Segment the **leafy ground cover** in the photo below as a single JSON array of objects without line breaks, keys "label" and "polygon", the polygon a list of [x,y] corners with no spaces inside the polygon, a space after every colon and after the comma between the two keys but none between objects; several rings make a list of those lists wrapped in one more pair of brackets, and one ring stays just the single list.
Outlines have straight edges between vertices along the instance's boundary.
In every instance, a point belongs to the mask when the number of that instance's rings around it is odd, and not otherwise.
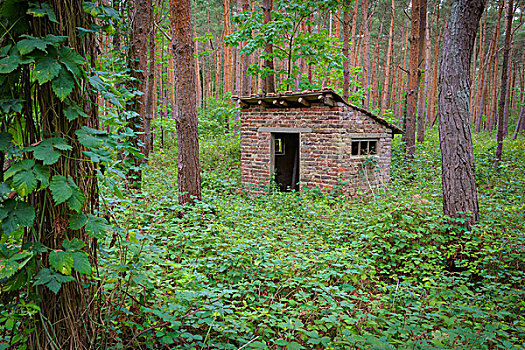
[{"label": "leafy ground cover", "polygon": [[482,221],[469,232],[448,223],[441,213],[439,144],[435,135],[431,136],[419,149],[414,163],[407,166],[402,159],[400,143],[394,146],[392,183],[386,190],[348,198],[313,190],[296,193],[281,193],[270,190],[264,195],[251,195],[240,189],[239,148],[238,139],[218,137],[202,141],[204,199],[193,208],[181,208],[177,203],[175,154],[171,149],[157,153],[150,163],[142,193],[126,199],[107,197],[104,204],[117,228],[101,249],[99,271],[104,293],[104,322],[107,326],[102,342],[113,348],[230,349],[524,349],[525,329],[525,225],[523,221],[525,184],[525,143],[523,139],[505,143],[505,160],[496,169],[493,158],[495,143],[485,134],[477,138],[475,148]]}]

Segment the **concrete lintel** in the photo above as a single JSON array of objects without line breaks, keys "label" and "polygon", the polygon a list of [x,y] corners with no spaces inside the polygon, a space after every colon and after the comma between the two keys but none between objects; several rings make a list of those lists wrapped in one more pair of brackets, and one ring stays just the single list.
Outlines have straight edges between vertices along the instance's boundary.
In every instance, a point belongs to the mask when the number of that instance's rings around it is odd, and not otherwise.
[{"label": "concrete lintel", "polygon": [[350,133],[346,134],[348,137],[353,139],[354,138],[358,139],[361,138],[385,138],[389,136],[387,133]]},{"label": "concrete lintel", "polygon": [[303,128],[283,127],[259,127],[258,132],[282,133],[307,133],[312,132],[312,128]]}]

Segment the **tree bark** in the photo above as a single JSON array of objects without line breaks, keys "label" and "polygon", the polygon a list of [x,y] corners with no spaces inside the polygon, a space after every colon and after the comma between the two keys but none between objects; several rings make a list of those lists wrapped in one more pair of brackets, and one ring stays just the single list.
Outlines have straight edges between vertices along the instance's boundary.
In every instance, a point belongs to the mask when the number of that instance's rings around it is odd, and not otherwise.
[{"label": "tree bark", "polygon": [[508,126],[505,122],[505,105],[508,104],[508,96],[507,92],[508,86],[509,58],[511,48],[512,22],[514,9],[513,4],[513,0],[507,0],[506,15],[505,40],[504,46],[502,70],[501,75],[501,81],[500,96],[498,108],[498,116],[497,139],[496,159],[500,163],[502,156],[503,142],[507,130],[504,129]]},{"label": "tree bark", "polygon": [[[424,17],[424,30],[420,31],[422,37],[420,37],[420,56],[420,62],[424,62],[423,75],[420,74],[420,90],[422,90],[418,100],[417,127],[417,141],[423,144],[425,137],[426,121],[427,117],[425,113],[427,100],[428,84],[429,80],[428,77],[430,61],[430,43],[427,16],[428,15],[426,1],[422,1],[422,7],[421,16]],[[423,25],[423,19],[420,24]]]},{"label": "tree bark", "polygon": [[[265,53],[267,57],[264,62],[264,67],[272,71],[274,70],[273,49],[272,38],[266,38]],[[275,92],[275,74],[268,74],[264,79],[263,88],[263,92],[267,94]],[[271,15],[273,8],[273,0],[262,0],[262,6],[264,14],[264,24],[268,24],[271,20]]]},{"label": "tree bark", "polygon": [[441,54],[439,78],[439,130],[442,161],[443,193],[443,206],[445,215],[454,218],[465,218],[465,223],[467,227],[479,220],[479,209],[477,197],[475,171],[469,109],[470,66],[474,41],[479,25],[479,21],[484,9],[486,0],[455,0],[452,5]]},{"label": "tree bark", "polygon": [[[200,69],[200,64],[199,59],[200,58],[196,57],[196,67],[195,71],[196,77],[196,87],[197,105],[198,107],[202,107],[202,89]],[[193,35],[194,39],[197,38],[197,21],[198,17],[197,12],[198,7],[197,4],[197,0],[195,0],[194,3],[194,28]],[[195,42],[195,52],[197,56],[199,52],[199,43],[196,39]]]},{"label": "tree bark", "polygon": [[[252,64],[252,55],[248,54],[244,54],[242,57],[242,83],[241,96],[249,96],[251,92],[252,78],[248,73],[249,66]],[[242,6],[243,10],[246,15],[250,12],[251,8],[249,0],[243,0]]]},{"label": "tree bark", "polygon": [[420,38],[420,27],[421,23],[420,14],[421,2],[425,0],[412,0],[411,22],[410,49],[408,86],[407,89],[407,107],[406,114],[405,137],[405,158],[408,160],[413,158],[415,152],[416,120],[419,83]]},{"label": "tree bark", "polygon": [[343,6],[343,40],[343,44],[342,53],[345,58],[343,62],[343,99],[348,102],[349,96],[349,84],[350,80],[349,73],[349,63],[350,59],[349,54],[349,37],[350,11],[349,7],[351,2],[350,0],[346,0]]},{"label": "tree bark", "polygon": [[201,186],[199,152],[196,105],[194,44],[191,33],[190,0],[170,0],[170,9],[173,44],[177,109],[176,114],[176,125],[178,140],[178,188],[180,204],[192,203],[201,199]]},{"label": "tree bark", "polygon": [[153,149],[153,139],[151,131],[151,123],[153,118],[155,103],[155,97],[156,93],[155,88],[155,72],[156,68],[155,61],[155,28],[153,24],[154,20],[153,8],[153,4],[151,4],[150,19],[148,31],[149,37],[148,43],[149,45],[149,62],[147,84],[145,92],[146,97],[145,102],[145,116],[143,122],[143,129],[142,140],[144,149],[145,161],[147,162],[150,153]]},{"label": "tree bark", "polygon": [[[147,88],[147,72],[149,41],[149,35],[152,19],[152,0],[137,1],[133,10],[133,19],[130,42],[131,44],[129,66],[131,69],[131,75],[134,79],[132,88],[143,93],[134,98],[129,106],[129,108],[137,113],[135,117],[130,120],[130,127],[135,133],[145,132],[144,128],[146,124]],[[135,157],[133,160],[135,167],[127,173],[127,177],[128,185],[132,188],[141,188],[142,174],[140,168],[142,160]],[[140,149],[142,154],[146,155],[147,151],[145,146],[139,146],[139,139],[144,144],[144,133],[141,137],[137,136],[131,141],[135,146]]]},{"label": "tree bark", "polygon": [[391,0],[391,8],[392,12],[391,17],[391,21],[389,35],[389,39],[387,51],[387,56],[385,66],[385,79],[383,87],[383,94],[381,104],[381,114],[384,114],[385,109],[389,106],[387,98],[388,98],[388,92],[390,84],[390,76],[391,60],[393,44],[394,33],[395,17],[395,0]]},{"label": "tree bark", "polygon": [[[98,128],[98,114],[97,95],[81,75],[76,76],[78,82],[67,99],[77,104],[86,115],[80,115],[74,120],[68,120],[64,114],[65,105],[54,93],[50,83],[40,84],[30,82],[28,70],[24,69],[16,86],[20,88],[21,99],[25,99],[24,115],[28,140],[22,141],[28,145],[42,141],[42,137],[58,136],[66,139],[73,149],[48,168],[51,174],[64,176],[75,183],[86,198],[82,208],[82,213],[93,214],[98,210],[99,196],[95,166],[83,152],[87,150],[79,143],[75,132],[83,126]],[[96,287],[84,276],[72,271],[75,281],[62,284],[57,294],[43,286],[31,287],[32,291],[38,293],[40,311],[33,320],[35,328],[29,335],[25,345],[30,349],[88,349],[94,346],[94,340],[97,334],[97,325],[90,320],[99,319],[99,310],[95,308]],[[53,200],[49,188],[31,194],[36,216],[32,229],[27,229],[23,243],[30,244],[39,243],[48,248],[47,252],[33,258],[38,270],[49,267],[48,258],[50,250],[63,250],[62,242],[66,239],[71,240],[75,238],[85,242],[86,246],[83,250],[88,254],[91,265],[96,266],[96,254],[98,242],[90,238],[85,229],[74,230],[69,227],[68,221],[73,211],[64,203],[57,205]],[[83,14],[83,0],[57,0],[49,3],[60,24],[51,22],[44,18],[30,18],[29,34],[36,37],[43,37],[50,35],[66,37],[65,45],[71,48],[87,60],[86,71],[95,66],[97,55],[97,44],[94,35],[78,36],[78,27],[88,28],[94,25],[93,18]],[[13,328],[15,336],[22,329]]]}]

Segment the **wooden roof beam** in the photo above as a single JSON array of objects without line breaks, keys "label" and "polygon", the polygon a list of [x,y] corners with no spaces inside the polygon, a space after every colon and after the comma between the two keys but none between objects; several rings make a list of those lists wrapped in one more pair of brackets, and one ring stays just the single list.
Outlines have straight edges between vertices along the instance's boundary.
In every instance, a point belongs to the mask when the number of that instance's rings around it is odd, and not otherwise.
[{"label": "wooden roof beam", "polygon": [[305,107],[311,107],[311,103],[304,98],[303,97],[299,97],[297,101],[300,104]]}]

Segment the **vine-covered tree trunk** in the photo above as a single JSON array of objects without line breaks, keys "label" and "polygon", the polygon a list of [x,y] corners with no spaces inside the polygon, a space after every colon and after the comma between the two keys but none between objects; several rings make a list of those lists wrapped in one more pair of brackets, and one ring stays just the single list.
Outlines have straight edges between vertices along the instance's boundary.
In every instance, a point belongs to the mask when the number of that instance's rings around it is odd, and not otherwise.
[{"label": "vine-covered tree trunk", "polygon": [[485,0],[455,0],[452,5],[441,54],[439,78],[439,129],[442,160],[443,194],[444,213],[453,218],[461,217],[466,219],[466,225],[474,223],[479,219],[479,210],[477,197],[473,150],[470,122],[469,100],[470,74],[470,66],[474,41],[485,4]]},{"label": "vine-covered tree trunk", "polygon": [[[146,0],[142,1],[136,1],[133,10],[133,18],[130,42],[131,46],[130,51],[129,66],[131,69],[131,75],[134,79],[132,88],[143,93],[135,97],[129,107],[138,114],[131,121],[130,126],[135,133],[143,132],[147,122],[146,112],[147,100],[147,72],[149,41],[149,35],[152,24],[152,0]],[[127,176],[129,186],[133,188],[139,188],[142,180],[142,174],[140,168],[142,160],[134,157],[135,168],[128,172]],[[144,143],[144,134],[140,137],[135,137],[134,144],[137,148],[141,148],[144,155],[147,155],[146,146],[139,147],[139,138]]]},{"label": "vine-covered tree trunk", "polygon": [[[513,4],[513,0],[507,0],[506,15],[505,40],[503,55],[503,61],[501,77],[500,100],[499,98],[498,113],[497,142],[496,156],[497,162],[501,161],[503,146],[503,140],[507,131],[508,125],[505,122],[505,106],[508,101],[509,96],[507,92],[508,87],[509,57],[511,48],[512,22],[514,9]],[[508,121],[508,114],[507,119]]]},{"label": "vine-covered tree trunk", "polygon": [[190,203],[201,199],[201,185],[198,137],[196,103],[194,42],[192,36],[190,9],[190,0],[170,0],[170,11],[174,58],[177,111],[176,112],[176,125],[178,140],[178,187],[180,204]]}]

